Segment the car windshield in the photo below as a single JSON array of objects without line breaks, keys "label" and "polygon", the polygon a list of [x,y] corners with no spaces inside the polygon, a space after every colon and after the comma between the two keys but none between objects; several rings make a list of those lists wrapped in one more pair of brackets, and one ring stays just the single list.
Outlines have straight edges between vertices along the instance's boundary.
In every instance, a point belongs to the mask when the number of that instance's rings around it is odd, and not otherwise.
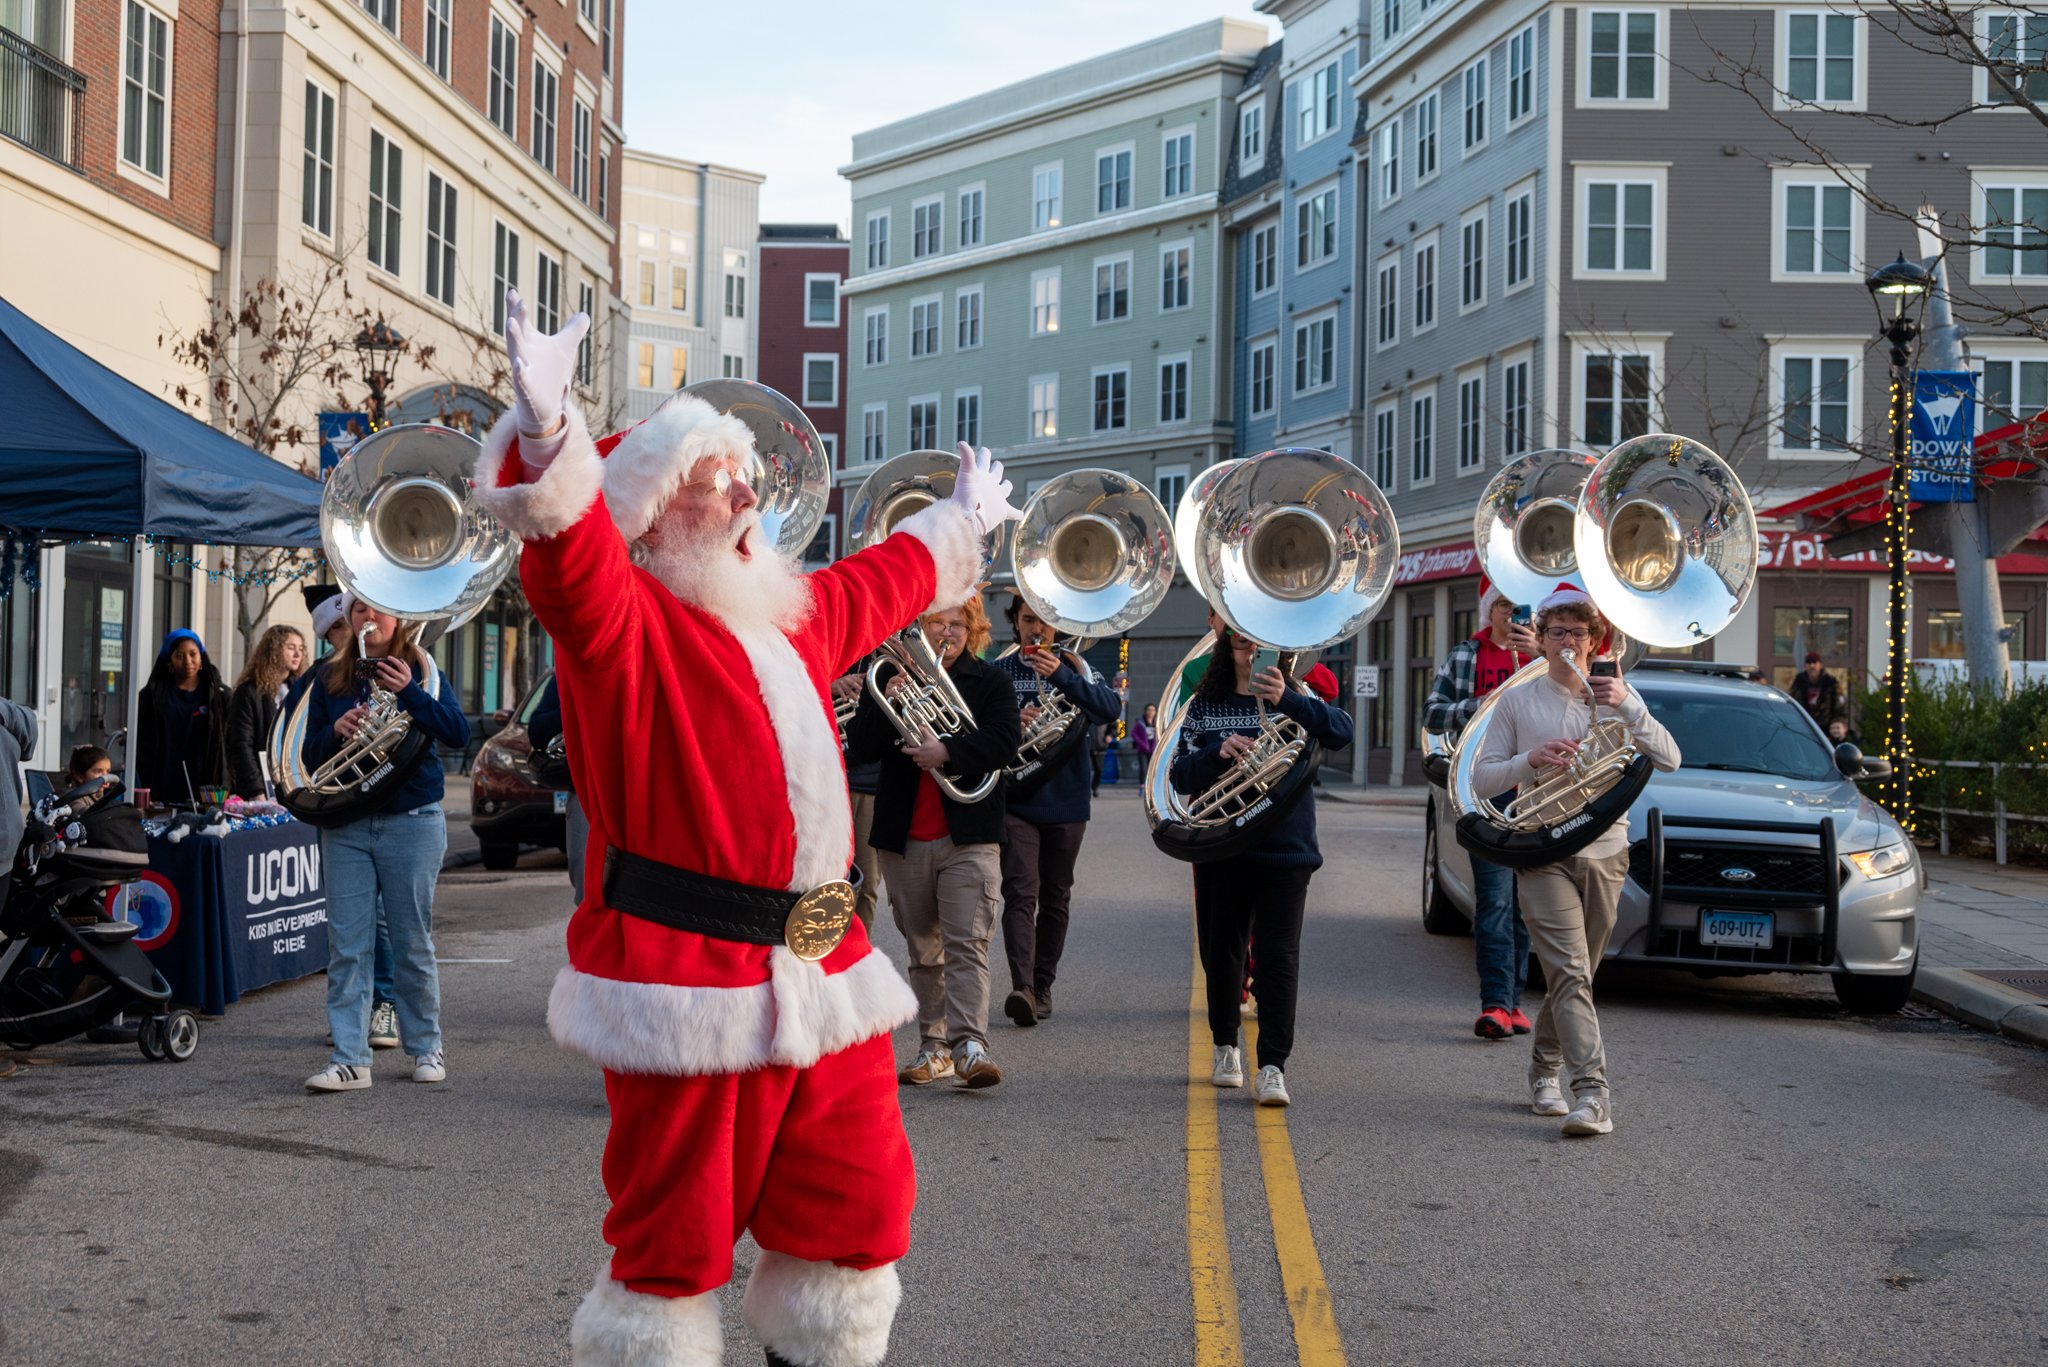
[{"label": "car windshield", "polygon": [[1665,690],[1651,686],[1641,690],[1652,715],[1668,729],[1682,751],[1683,768],[1769,774],[1805,781],[1839,778],[1831,750],[1796,703],[1783,695],[1749,687],[1710,691],[1690,688]]}]

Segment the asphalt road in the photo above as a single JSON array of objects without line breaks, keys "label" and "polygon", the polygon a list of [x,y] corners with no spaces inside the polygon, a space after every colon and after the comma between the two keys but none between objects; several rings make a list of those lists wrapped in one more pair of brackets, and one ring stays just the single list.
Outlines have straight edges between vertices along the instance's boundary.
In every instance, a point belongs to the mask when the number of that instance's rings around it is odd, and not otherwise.
[{"label": "asphalt road", "polygon": [[[1051,1021],[1031,1031],[995,1026],[1001,1088],[904,1095],[922,1187],[893,1364],[1473,1363],[2048,1363],[2042,1246],[2048,1241],[2048,1054],[1919,1014],[1887,1020],[1844,1016],[1824,982],[1615,971],[1599,982],[1618,1124],[1611,1138],[1570,1142],[1525,1109],[1523,1046],[1475,1041],[1470,941],[1425,936],[1416,909],[1419,811],[1325,804],[1319,818],[1329,862],[1312,887],[1291,1110],[1260,1125],[1246,1093],[1188,1086],[1192,949],[1187,870],[1152,852],[1133,789],[1106,795],[1082,858],[1076,919]],[[550,1045],[541,1017],[568,907],[559,857],[530,856],[518,873],[448,875],[438,913],[451,1081],[414,1087],[394,1065],[368,1093],[308,1097],[298,1084],[324,1061],[321,979],[258,993],[207,1027],[197,1059],[154,1066],[129,1049],[70,1044],[1,1062],[0,1168],[0,1362],[10,1364],[564,1363],[568,1317],[604,1256],[597,1160],[606,1122],[599,1074]],[[728,1361],[759,1361],[728,1295]],[[1191,1285],[1206,1297],[1199,1341]]]}]

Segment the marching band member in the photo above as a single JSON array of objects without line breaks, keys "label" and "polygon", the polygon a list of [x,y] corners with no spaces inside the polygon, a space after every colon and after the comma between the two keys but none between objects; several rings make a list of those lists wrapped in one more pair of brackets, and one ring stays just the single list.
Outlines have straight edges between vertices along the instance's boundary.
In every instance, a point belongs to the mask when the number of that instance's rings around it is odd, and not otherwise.
[{"label": "marching band member", "polygon": [[[1034,792],[1008,800],[1002,854],[1003,929],[1012,986],[1003,1009],[1015,1026],[1028,1027],[1051,1015],[1051,992],[1066,938],[1075,865],[1091,813],[1090,761],[1086,744],[1075,746],[1062,770],[1044,779]],[[1042,693],[1049,688],[1065,696],[1081,713],[1072,725],[1114,724],[1121,714],[1122,699],[1077,655],[1059,652],[1054,646],[1055,632],[1017,595],[1006,611],[1018,649],[993,664],[1010,679],[1023,726],[1028,729],[1040,714]]]},{"label": "marching band member", "polygon": [[[1472,854],[1475,954],[1482,1004],[1473,1028],[1476,1036],[1494,1040],[1530,1032],[1533,1026],[1519,1004],[1526,983],[1529,939],[1516,906],[1514,872],[1507,867]],[[1513,621],[1516,608],[1489,583],[1484,583],[1478,608],[1484,627],[1454,646],[1437,673],[1423,710],[1422,729],[1434,733],[1448,733],[1454,744],[1482,700],[1539,653],[1533,629]]]},{"label": "marching band member", "polygon": [[[1003,838],[1005,801],[1000,781],[979,802],[959,803],[940,789],[932,774],[941,769],[970,785],[1014,762],[1020,734],[1017,710],[1005,677],[977,657],[990,639],[989,625],[978,591],[956,607],[926,613],[919,624],[975,721],[971,729],[910,746],[870,696],[848,726],[849,757],[880,762],[871,839],[880,861],[896,923],[907,944],[920,1028],[919,1053],[896,1077],[902,1084],[923,1085],[954,1075],[962,1088],[979,1089],[1000,1084],[1002,1074],[988,1051],[989,950],[1001,904],[1000,842]],[[885,686],[892,693],[910,683],[900,671]]]},{"label": "marching band member", "polygon": [[[1562,1132],[1570,1137],[1606,1134],[1614,1129],[1601,1033],[1592,996],[1592,980],[1614,926],[1628,862],[1626,821],[1617,821],[1576,855],[1516,874],[1518,901],[1546,981],[1546,997],[1534,1025],[1530,1082],[1532,1111],[1542,1116],[1566,1116]],[[1540,777],[1544,769],[1568,763],[1590,728],[1587,695],[1626,724],[1636,744],[1659,771],[1672,772],[1680,766],[1679,747],[1619,674],[1581,680],[1570,659],[1590,660],[1607,638],[1607,626],[1583,589],[1565,582],[1542,601],[1535,616],[1536,632],[1549,671],[1542,682],[1510,691],[1498,701],[1472,772],[1476,791],[1505,792]],[[1569,1077],[1573,1100],[1568,1107],[1560,1083],[1561,1071]]]},{"label": "marching band member", "polygon": [[[1255,936],[1258,949],[1258,1071],[1252,1089],[1260,1105],[1285,1106],[1291,1102],[1283,1072],[1293,1044],[1299,969],[1299,943],[1308,884],[1322,861],[1316,837],[1315,798],[1304,792],[1295,806],[1267,829],[1252,849],[1230,858],[1194,864],[1197,931],[1214,1050],[1211,1082],[1218,1087],[1243,1086],[1243,1067],[1238,1041],[1247,949]],[[1292,686],[1275,666],[1253,673],[1257,643],[1225,627],[1186,712],[1168,780],[1182,793],[1201,792],[1216,783],[1251,747],[1260,729],[1259,701],[1294,720],[1323,745],[1334,750],[1349,745],[1354,730],[1350,715]]]},{"label": "marching band member", "polygon": [[964,451],[952,499],[921,511],[881,544],[807,576],[767,541],[747,474],[755,457],[746,425],[683,393],[626,433],[595,442],[567,398],[585,315],[551,337],[537,332],[515,292],[506,332],[515,408],[490,434],[475,475],[480,498],[522,541],[523,590],[555,642],[562,687],[571,697],[569,754],[590,827],[585,889],[547,1012],[556,1041],[602,1064],[612,1119],[601,1172],[612,1204],[603,1229],[614,1254],[573,1317],[574,1364],[713,1364],[723,1353],[716,1289],[731,1277],[733,1245],[744,1229],[762,1246],[742,1307],[771,1362],[867,1367],[882,1360],[900,1291],[895,1266],[907,1249],[915,1175],[895,1096],[888,1030],[915,1014],[916,999],[851,914],[852,821],[826,687],[849,663],[931,603],[957,603],[973,591],[983,535],[1016,512],[998,464]]}]

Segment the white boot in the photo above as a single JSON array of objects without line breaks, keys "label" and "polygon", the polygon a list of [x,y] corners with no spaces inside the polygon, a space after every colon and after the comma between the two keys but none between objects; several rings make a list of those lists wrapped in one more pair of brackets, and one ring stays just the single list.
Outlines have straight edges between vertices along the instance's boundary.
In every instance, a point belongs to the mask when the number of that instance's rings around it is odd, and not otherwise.
[{"label": "white boot", "polygon": [[743,1303],[743,1315],[765,1348],[798,1367],[877,1367],[886,1355],[891,1326],[900,1296],[900,1285],[894,1263],[866,1270],[843,1268],[831,1263],[806,1261],[772,1251],[763,1252],[749,1281]]},{"label": "white boot", "polygon": [[571,1330],[572,1367],[720,1367],[722,1356],[722,1325],[716,1296],[712,1292],[678,1299],[637,1293],[611,1278],[608,1269],[602,1271],[574,1315]]}]

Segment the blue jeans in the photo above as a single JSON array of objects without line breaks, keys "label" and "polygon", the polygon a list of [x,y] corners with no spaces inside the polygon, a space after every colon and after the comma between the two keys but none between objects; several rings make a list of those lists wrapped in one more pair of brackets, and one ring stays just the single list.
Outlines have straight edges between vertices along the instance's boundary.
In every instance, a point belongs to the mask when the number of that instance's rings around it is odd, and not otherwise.
[{"label": "blue jeans", "polygon": [[1480,981],[1482,1009],[1496,1007],[1508,1010],[1518,1008],[1526,979],[1530,947],[1527,929],[1518,911],[1514,870],[1473,856],[1471,861],[1475,902],[1473,924],[1477,968]]},{"label": "blue jeans", "polygon": [[389,930],[380,896],[376,913],[376,926],[373,965],[374,999],[376,1003],[395,1002],[396,997]]},{"label": "blue jeans", "polygon": [[366,1068],[372,1062],[367,1033],[372,1006],[374,949],[380,900],[391,944],[394,996],[403,1050],[416,1057],[441,1050],[439,987],[431,929],[432,896],[447,845],[446,821],[438,804],[412,812],[378,814],[322,831],[322,856],[328,891],[330,955],[327,998],[334,1062]]}]

